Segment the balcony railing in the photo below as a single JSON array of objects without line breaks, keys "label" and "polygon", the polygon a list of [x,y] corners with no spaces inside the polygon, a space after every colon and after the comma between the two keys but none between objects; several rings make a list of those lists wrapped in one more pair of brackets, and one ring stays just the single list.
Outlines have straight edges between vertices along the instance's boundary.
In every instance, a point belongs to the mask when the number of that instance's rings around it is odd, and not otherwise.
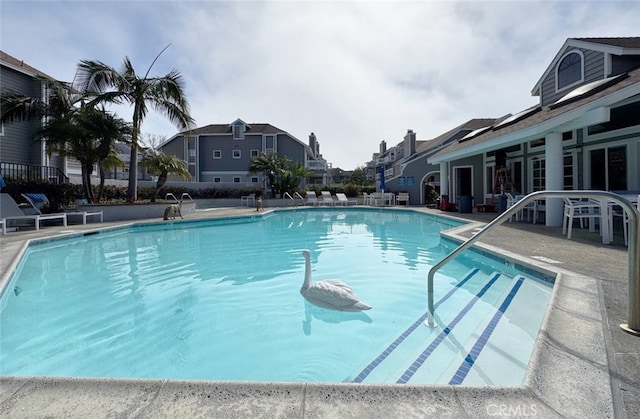
[{"label": "balcony railing", "polygon": [[36,181],[44,181],[59,184],[68,183],[69,179],[61,170],[55,167],[34,165],[15,163],[0,162],[0,172],[5,180],[13,179],[17,180]]}]

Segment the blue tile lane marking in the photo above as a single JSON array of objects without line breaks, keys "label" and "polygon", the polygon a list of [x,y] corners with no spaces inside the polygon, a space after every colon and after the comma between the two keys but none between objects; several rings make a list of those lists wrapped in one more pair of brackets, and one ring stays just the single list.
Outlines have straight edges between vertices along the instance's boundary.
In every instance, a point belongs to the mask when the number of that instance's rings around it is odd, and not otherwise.
[{"label": "blue tile lane marking", "polygon": [[498,272],[491,279],[472,299],[463,309],[443,330],[420,355],[402,375],[395,383],[402,384],[407,383],[410,379],[426,360],[446,337],[456,325],[466,314],[481,298],[497,280],[501,276]]},{"label": "blue tile lane marking", "polygon": [[[357,383],[361,383],[379,364],[383,362],[386,357],[392,353],[397,347],[401,343],[420,325],[428,318],[428,311],[420,317],[391,344],[377,357],[370,363],[354,378],[352,382]],[[449,298],[461,287],[473,277],[479,270],[478,268],[474,268],[467,276],[458,283],[434,305],[434,309]]]},{"label": "blue tile lane marking", "polygon": [[490,336],[495,329],[498,323],[510,304],[524,280],[524,278],[520,277],[507,296],[481,335],[463,361],[449,383],[451,385],[457,385],[462,383],[487,342]]}]

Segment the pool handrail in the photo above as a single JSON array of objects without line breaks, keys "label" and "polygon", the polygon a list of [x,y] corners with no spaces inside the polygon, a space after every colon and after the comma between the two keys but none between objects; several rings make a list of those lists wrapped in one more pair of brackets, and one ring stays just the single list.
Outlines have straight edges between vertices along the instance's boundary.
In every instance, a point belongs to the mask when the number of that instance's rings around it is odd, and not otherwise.
[{"label": "pool handrail", "polygon": [[[287,199],[290,199],[292,204],[292,206],[296,207],[295,201],[295,197],[297,197],[301,199],[302,203],[303,206],[304,204],[304,199],[298,192],[294,192],[294,194],[293,196],[287,192],[285,192],[282,197],[283,201]],[[287,205],[285,202],[284,207],[288,206]],[[289,201],[284,201],[287,202]]]},{"label": "pool handrail", "polygon": [[287,192],[285,192],[282,196],[282,198],[285,203],[285,204],[282,206],[287,207],[287,202],[289,201],[285,201],[287,198],[291,200],[292,206],[296,207],[295,206],[295,201],[293,197]]},{"label": "pool handrail", "polygon": [[544,198],[599,199],[606,199],[620,205],[629,217],[628,265],[629,308],[628,323],[619,325],[623,330],[633,335],[640,336],[640,257],[638,253],[640,249],[640,211],[629,201],[623,197],[612,192],[593,190],[577,190],[573,191],[555,190],[533,192],[523,197],[475,234],[461,244],[430,269],[428,275],[428,317],[425,324],[430,327],[434,327],[434,308],[433,283],[436,272],[460,253],[471,246],[486,233],[510,218],[513,214],[521,210],[533,201]]}]

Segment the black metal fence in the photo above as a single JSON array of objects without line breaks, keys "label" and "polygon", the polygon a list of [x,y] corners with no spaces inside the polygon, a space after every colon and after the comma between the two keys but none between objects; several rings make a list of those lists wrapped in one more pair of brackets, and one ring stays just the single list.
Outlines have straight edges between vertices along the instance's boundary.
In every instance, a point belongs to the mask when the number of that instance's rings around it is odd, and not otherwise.
[{"label": "black metal fence", "polygon": [[55,167],[34,165],[15,163],[0,162],[0,172],[5,181],[13,180],[38,181],[44,181],[58,184],[69,183],[69,178],[59,169]]}]

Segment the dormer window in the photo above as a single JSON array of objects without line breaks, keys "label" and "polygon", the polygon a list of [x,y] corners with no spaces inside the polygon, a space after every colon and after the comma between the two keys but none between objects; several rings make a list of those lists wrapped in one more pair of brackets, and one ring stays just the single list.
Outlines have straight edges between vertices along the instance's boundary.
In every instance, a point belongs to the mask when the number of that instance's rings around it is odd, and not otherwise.
[{"label": "dormer window", "polygon": [[564,56],[560,61],[557,68],[557,90],[561,90],[567,87],[583,81],[584,78],[583,73],[583,58],[581,53],[577,52],[571,52]]},{"label": "dormer window", "polygon": [[246,128],[244,124],[238,122],[233,124],[233,139],[236,140],[244,139],[244,135],[245,131]]}]

